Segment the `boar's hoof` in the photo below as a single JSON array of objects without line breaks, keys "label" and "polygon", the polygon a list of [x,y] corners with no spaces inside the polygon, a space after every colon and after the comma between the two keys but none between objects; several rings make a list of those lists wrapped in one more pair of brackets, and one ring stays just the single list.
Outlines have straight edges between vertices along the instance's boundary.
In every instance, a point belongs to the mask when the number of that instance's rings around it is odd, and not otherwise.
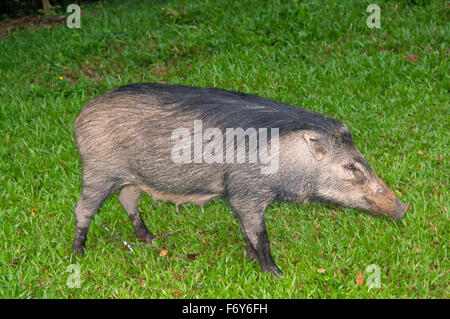
[{"label": "boar's hoof", "polygon": [[263,268],[264,272],[273,274],[274,275],[276,279],[280,278],[284,276],[281,270],[276,266],[277,265],[271,267],[264,269]]},{"label": "boar's hoof", "polygon": [[82,246],[77,246],[73,245],[72,250],[73,253],[81,257],[84,257],[85,255],[85,248]]},{"label": "boar's hoof", "polygon": [[141,232],[138,234],[136,234],[137,238],[142,241],[149,242],[150,242],[156,239],[156,238],[151,232],[147,230],[145,233],[145,231]]}]

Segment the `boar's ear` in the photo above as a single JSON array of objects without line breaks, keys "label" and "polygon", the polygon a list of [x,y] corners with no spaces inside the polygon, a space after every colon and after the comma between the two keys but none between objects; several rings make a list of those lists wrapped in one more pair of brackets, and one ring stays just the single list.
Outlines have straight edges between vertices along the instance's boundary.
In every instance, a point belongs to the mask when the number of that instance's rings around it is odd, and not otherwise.
[{"label": "boar's ear", "polygon": [[327,153],[327,148],[326,150],[325,144],[320,141],[321,139],[320,135],[317,134],[312,132],[308,132],[304,134],[304,137],[311,152],[318,161],[320,161],[324,158]]}]

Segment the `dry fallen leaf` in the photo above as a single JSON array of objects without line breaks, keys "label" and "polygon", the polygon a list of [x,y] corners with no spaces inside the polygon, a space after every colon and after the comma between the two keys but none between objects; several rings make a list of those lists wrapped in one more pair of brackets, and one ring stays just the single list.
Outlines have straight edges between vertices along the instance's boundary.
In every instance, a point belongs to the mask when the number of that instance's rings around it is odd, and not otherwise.
[{"label": "dry fallen leaf", "polygon": [[419,150],[418,153],[419,155],[423,155],[423,151],[421,150]]},{"label": "dry fallen leaf", "polygon": [[406,58],[407,58],[409,62],[413,63],[417,61],[418,60],[418,56],[414,55],[412,55],[406,54]]},{"label": "dry fallen leaf", "polygon": [[364,283],[364,279],[361,271],[359,270],[356,276],[357,280],[356,278],[356,282],[358,285],[362,285]]},{"label": "dry fallen leaf", "polygon": [[186,254],[186,257],[190,260],[195,260],[196,258],[199,254],[200,253],[195,253],[191,254]]},{"label": "dry fallen leaf", "polygon": [[175,296],[181,297],[182,293],[179,289],[176,289],[171,292],[172,295],[177,295]]},{"label": "dry fallen leaf", "polygon": [[325,273],[326,269],[320,268],[316,270],[318,271],[316,272],[321,273],[319,274]]},{"label": "dry fallen leaf", "polygon": [[161,257],[167,255],[168,251],[169,250],[163,249],[160,251],[159,257],[160,255]]}]

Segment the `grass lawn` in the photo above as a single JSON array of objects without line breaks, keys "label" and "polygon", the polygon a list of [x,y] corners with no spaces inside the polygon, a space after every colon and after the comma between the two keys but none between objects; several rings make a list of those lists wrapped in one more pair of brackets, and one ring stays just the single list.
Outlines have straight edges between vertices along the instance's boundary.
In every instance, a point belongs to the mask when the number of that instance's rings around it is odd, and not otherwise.
[{"label": "grass lawn", "polygon": [[[70,29],[64,25],[13,32],[0,39],[0,298],[449,298],[449,265],[447,252],[449,241],[448,197],[449,157],[449,8],[444,1],[340,1],[147,1],[130,0],[101,2],[82,6],[81,29]],[[266,210],[266,220],[274,258],[286,276],[278,280],[260,271],[259,264],[246,261],[244,242],[237,221],[224,201],[216,200],[207,205],[203,215],[198,206],[181,206],[178,215],[173,204],[166,202],[153,209],[151,196],[144,195],[139,203],[143,217],[150,230],[159,235],[181,228],[185,230],[155,242],[163,251],[149,247],[137,247],[131,252],[101,227],[101,222],[126,241],[136,243],[133,228],[116,195],[105,202],[91,224],[85,259],[71,254],[74,231],[73,209],[81,190],[81,167],[73,137],[73,123],[82,106],[92,98],[112,88],[133,82],[159,82],[218,87],[255,94],[330,115],[346,123],[352,131],[357,146],[377,173],[411,208],[400,222],[374,217],[362,212],[325,205],[294,205],[276,202]],[[367,6],[373,2],[379,4],[381,11],[381,29],[371,29],[366,26]],[[81,281],[79,288],[67,286],[78,270]],[[369,289],[368,283],[378,276],[381,287]],[[378,271],[366,272],[373,263]]]}]

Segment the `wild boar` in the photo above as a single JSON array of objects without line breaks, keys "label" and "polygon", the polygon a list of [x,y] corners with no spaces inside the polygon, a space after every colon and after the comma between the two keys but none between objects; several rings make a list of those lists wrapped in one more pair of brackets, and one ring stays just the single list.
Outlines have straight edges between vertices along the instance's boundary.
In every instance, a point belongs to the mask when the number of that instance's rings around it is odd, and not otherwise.
[{"label": "wild boar", "polygon": [[279,103],[253,95],[218,89],[147,83],[136,83],[114,89],[94,99],[85,105],[75,121],[75,137],[83,167],[83,182],[82,193],[74,209],[76,228],[72,251],[83,255],[90,220],[105,200],[114,192],[120,189],[119,199],[133,224],[137,237],[150,242],[156,237],[145,226],[138,209],[138,201],[142,192],[150,194],[154,200],[169,200],[178,205],[182,203],[194,203],[202,206],[215,197],[224,197],[239,220],[246,247],[248,260],[257,260],[263,271],[279,276],[283,275],[271,256],[269,240],[264,219],[264,210],[273,201],[300,202],[323,202],[366,211],[376,215],[388,216],[396,220],[402,217],[408,208],[371,169],[363,156],[354,145],[350,131],[346,125],[330,117],[294,106]]}]

